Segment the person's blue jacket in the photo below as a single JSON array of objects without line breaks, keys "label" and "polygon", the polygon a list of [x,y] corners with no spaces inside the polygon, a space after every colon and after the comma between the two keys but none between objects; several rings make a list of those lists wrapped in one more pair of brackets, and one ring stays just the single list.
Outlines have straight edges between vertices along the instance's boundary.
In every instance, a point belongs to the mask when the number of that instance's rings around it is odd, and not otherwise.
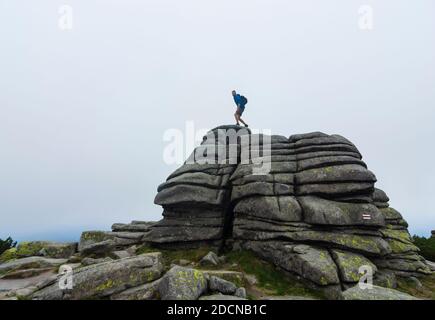
[{"label": "person's blue jacket", "polygon": [[236,94],[233,98],[234,98],[234,101],[237,106],[239,106],[243,107],[243,105],[242,101],[241,96],[240,94]]}]

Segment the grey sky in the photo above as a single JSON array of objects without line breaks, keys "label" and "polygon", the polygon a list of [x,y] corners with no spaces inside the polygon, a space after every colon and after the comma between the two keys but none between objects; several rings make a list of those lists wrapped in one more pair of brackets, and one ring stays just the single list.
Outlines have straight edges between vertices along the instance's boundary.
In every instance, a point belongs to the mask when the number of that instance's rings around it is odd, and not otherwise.
[{"label": "grey sky", "polygon": [[[245,118],[253,127],[271,129],[273,133],[287,135],[312,131],[343,134],[357,145],[369,167],[378,177],[378,184],[391,198],[391,205],[403,213],[410,224],[411,232],[426,235],[435,227],[435,214],[432,205],[435,175],[434,157],[435,79],[435,4],[433,0],[333,1],[243,0],[145,0],[99,1],[79,0],[47,1],[0,0],[0,239],[10,235],[19,239],[76,239],[82,229],[109,229],[112,222],[127,222],[133,219],[156,220],[161,217],[161,208],[153,204],[156,188],[175,167],[163,163],[163,134],[169,127],[184,130],[185,121],[193,120],[197,128],[211,128],[221,124],[233,123],[234,108],[230,93],[234,87],[250,98]],[[358,7],[371,4],[374,11],[374,30],[362,32],[358,27]],[[68,3],[73,9],[73,30],[64,32],[58,28],[59,6]]]}]

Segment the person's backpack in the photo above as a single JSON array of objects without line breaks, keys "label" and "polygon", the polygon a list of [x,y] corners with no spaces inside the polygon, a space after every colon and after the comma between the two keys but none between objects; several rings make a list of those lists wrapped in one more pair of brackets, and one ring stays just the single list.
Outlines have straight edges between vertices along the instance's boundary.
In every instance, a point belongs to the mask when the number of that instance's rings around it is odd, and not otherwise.
[{"label": "person's backpack", "polygon": [[246,105],[248,103],[248,99],[244,96],[241,96],[241,101],[242,105]]}]

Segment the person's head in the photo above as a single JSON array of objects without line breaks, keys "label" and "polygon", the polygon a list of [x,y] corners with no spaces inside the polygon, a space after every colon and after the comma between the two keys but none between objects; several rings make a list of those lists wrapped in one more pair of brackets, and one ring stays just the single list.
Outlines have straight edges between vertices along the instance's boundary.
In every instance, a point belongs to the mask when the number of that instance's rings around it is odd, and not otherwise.
[{"label": "person's head", "polygon": [[233,97],[234,96],[237,94],[235,90],[233,90],[232,93]]}]

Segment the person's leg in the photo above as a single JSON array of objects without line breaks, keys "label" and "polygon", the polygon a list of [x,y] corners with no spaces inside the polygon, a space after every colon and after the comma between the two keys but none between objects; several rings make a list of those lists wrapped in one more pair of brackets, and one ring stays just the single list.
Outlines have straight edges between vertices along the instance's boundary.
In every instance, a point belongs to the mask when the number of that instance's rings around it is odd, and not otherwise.
[{"label": "person's leg", "polygon": [[239,125],[239,116],[236,110],[236,113],[234,115],[236,122],[237,125]]},{"label": "person's leg", "polygon": [[240,117],[242,113],[241,108],[238,106],[234,115],[236,120],[236,124],[239,125],[240,125]]},{"label": "person's leg", "polygon": [[240,122],[246,126],[248,125],[243,121],[241,117],[240,116],[238,117]]},{"label": "person's leg", "polygon": [[243,107],[238,109],[239,111],[240,109],[240,112],[238,116],[239,121],[243,124],[244,124],[245,127],[249,127],[248,126],[242,119],[241,116],[243,114],[244,110],[244,105]]}]

